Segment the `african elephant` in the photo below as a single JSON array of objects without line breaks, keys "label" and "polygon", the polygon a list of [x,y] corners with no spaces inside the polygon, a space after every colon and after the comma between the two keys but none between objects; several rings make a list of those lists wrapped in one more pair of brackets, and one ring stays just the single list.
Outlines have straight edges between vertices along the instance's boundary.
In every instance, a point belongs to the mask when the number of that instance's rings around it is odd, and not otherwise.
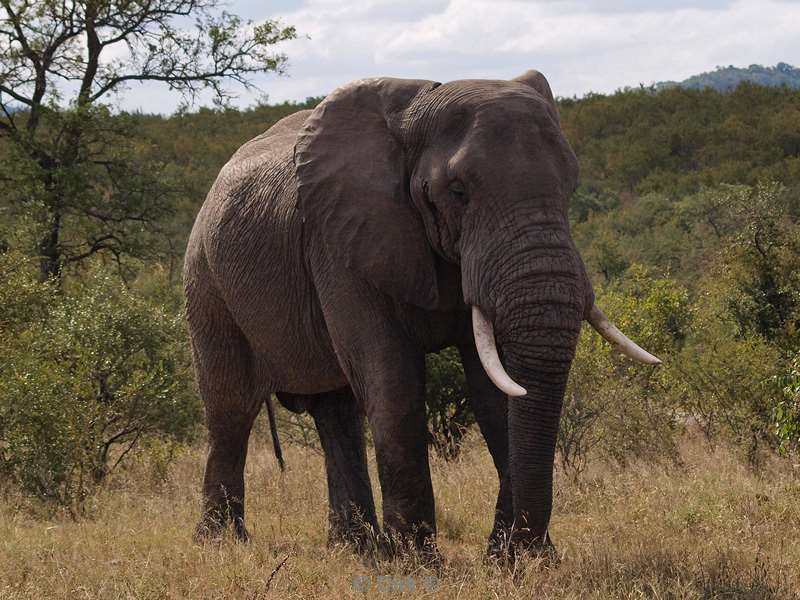
[{"label": "african elephant", "polygon": [[203,487],[204,508],[196,536],[215,535],[231,521],[238,536],[245,540],[243,475],[249,432],[259,408],[272,392],[287,406],[305,408],[313,416],[326,457],[331,535],[361,541],[361,523],[379,530],[367,467],[362,423],[365,413],[372,433],[383,499],[383,532],[420,548],[431,548],[436,528],[426,443],[424,354],[454,345],[460,350],[476,416],[500,479],[490,551],[547,548],[551,512],[554,451],[564,390],[584,318],[629,356],[650,364],[659,362],[620,333],[595,305],[591,284],[570,234],[566,210],[578,176],[577,160],[560,129],[558,110],[546,78],[531,70],[512,81],[464,80],[442,84],[430,81],[383,78],[360,80],[337,89],[314,110],[294,113],[240,148],[221,171],[197,217],[187,248],[184,272],[187,314],[196,373],[207,416],[209,447]]}]

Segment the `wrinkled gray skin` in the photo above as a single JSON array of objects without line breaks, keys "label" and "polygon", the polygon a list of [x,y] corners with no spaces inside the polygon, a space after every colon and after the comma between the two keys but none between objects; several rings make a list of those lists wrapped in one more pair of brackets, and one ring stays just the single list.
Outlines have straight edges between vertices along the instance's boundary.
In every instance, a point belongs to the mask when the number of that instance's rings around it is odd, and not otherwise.
[{"label": "wrinkled gray skin", "polygon": [[[576,185],[577,162],[559,127],[559,118],[548,83],[540,73],[531,70],[513,81],[467,80],[447,83],[383,78],[358,81],[338,89],[314,110],[291,115],[243,146],[223,168],[197,218],[189,243],[184,272],[188,319],[197,376],[207,415],[209,451],[203,486],[204,512],[195,535],[214,536],[231,520],[240,538],[245,538],[243,472],[252,420],[271,391],[291,410],[308,410],[315,420],[325,454],[329,490],[331,538],[368,543],[361,521],[378,530],[366,459],[362,424],[365,413],[373,435],[382,494],[384,533],[430,550],[436,527],[426,444],[424,354],[453,344],[460,348],[473,406],[501,482],[489,552],[548,548],[554,449],[565,387],[581,324],[593,304],[592,288],[570,235],[567,217],[568,200]],[[528,391],[527,396],[509,399],[490,382],[479,361],[472,336],[469,305],[478,305],[492,322],[506,371]]]}]

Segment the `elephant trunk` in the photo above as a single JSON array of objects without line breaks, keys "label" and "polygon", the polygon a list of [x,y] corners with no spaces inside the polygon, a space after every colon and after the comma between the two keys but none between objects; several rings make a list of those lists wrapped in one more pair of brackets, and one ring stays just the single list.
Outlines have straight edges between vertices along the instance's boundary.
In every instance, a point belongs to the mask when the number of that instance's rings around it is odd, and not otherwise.
[{"label": "elephant trunk", "polygon": [[[509,468],[511,477],[514,513],[514,529],[511,540],[516,547],[535,547],[547,543],[547,534],[552,508],[553,463],[560,417],[569,369],[569,364],[558,366],[548,362],[528,360],[524,367],[509,367],[515,378],[526,386],[528,393],[523,397],[510,399],[508,410],[509,444]],[[509,365],[517,361],[507,353]]]},{"label": "elephant trunk", "polygon": [[[562,404],[583,318],[588,313],[593,297],[581,260],[572,244],[567,229],[531,235],[531,230],[518,233],[515,251],[513,256],[501,256],[500,248],[509,244],[499,243],[487,257],[489,265],[496,260],[497,268],[481,271],[478,260],[467,263],[465,297],[473,306],[473,329],[479,354],[490,378],[508,395],[509,467],[513,499],[514,517],[512,540],[515,549],[545,544],[552,506],[553,463]],[[484,348],[487,338],[497,360],[483,360],[492,354]]]},{"label": "elephant trunk", "polygon": [[[532,298],[530,292],[521,289],[518,295],[529,300],[520,301],[515,316],[498,310],[497,325],[497,339],[503,353],[504,363],[510,377],[525,389],[525,395],[509,398],[508,416],[509,438],[509,466],[512,484],[514,515],[514,529],[512,540],[517,548],[545,544],[552,507],[553,464],[561,411],[569,373],[580,329],[583,308],[581,300],[569,302],[558,294],[541,294]],[[571,287],[570,283],[563,281],[562,286]]]}]

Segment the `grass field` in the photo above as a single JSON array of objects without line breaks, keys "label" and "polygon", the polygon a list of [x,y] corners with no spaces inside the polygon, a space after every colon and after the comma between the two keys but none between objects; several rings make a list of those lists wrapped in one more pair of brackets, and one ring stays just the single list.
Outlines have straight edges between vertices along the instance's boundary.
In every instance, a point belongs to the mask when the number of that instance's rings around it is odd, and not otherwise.
[{"label": "grass field", "polygon": [[203,447],[184,451],[166,473],[158,462],[141,461],[113,478],[96,500],[91,516],[76,521],[66,517],[44,516],[8,492],[0,503],[0,599],[25,598],[348,598],[352,597],[525,598],[800,598],[800,476],[787,461],[775,461],[759,476],[748,471],[728,451],[711,451],[697,441],[684,443],[681,468],[635,464],[621,469],[594,464],[576,483],[557,472],[555,508],[551,531],[562,559],[557,569],[530,562],[511,573],[483,564],[484,540],[489,531],[496,484],[489,455],[475,435],[460,460],[449,464],[434,458],[432,466],[438,511],[439,544],[448,562],[440,574],[414,566],[410,561],[365,565],[343,548],[326,548],[326,492],[321,455],[316,450],[290,445],[285,448],[289,470],[281,477],[263,435],[252,441],[248,466],[248,525],[254,541],[246,545],[230,542],[204,547],[192,544],[189,534],[198,515],[198,490],[203,461]]}]

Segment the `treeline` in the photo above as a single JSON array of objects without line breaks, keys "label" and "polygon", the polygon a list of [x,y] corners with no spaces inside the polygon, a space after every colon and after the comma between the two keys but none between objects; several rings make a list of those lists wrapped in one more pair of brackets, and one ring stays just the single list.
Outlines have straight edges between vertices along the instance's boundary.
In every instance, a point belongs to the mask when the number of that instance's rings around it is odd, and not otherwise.
[{"label": "treeline", "polygon": [[[574,234],[606,312],[633,338],[665,359],[661,369],[636,368],[587,330],[582,336],[564,409],[559,444],[561,466],[577,475],[591,457],[615,461],[676,459],[678,437],[689,427],[700,431],[710,443],[732,442],[754,469],[768,453],[795,453],[800,440],[800,91],[743,84],[730,93],[674,88],[659,92],[641,89],[560,101],[562,125],[581,163],[581,184],[571,202],[570,217]],[[92,147],[98,159],[69,174],[73,190],[91,180],[91,202],[78,192],[60,214],[63,266],[57,287],[42,281],[39,251],[47,237],[37,170],[23,160],[0,169],[0,421],[0,474],[38,495],[79,507],[108,473],[141,450],[165,456],[199,429],[201,411],[192,387],[185,332],[181,329],[180,263],[192,221],[219,169],[239,146],[290,113],[317,105],[319,98],[303,102],[246,109],[203,109],[168,116],[128,114],[97,118],[127,140],[128,154],[112,147]],[[452,351],[428,358],[430,442],[448,457],[457,454],[460,437],[473,420],[466,407],[464,379]],[[134,208],[143,189],[158,193],[158,208],[146,222]],[[124,213],[103,212],[103,199],[127,197]],[[101,169],[104,151],[127,165],[124,171]],[[0,139],[0,149],[15,161],[8,139]],[[118,173],[138,173],[137,179],[114,177]],[[295,418],[285,426],[305,426]]]},{"label": "treeline", "polygon": [[[656,93],[648,89],[623,91],[609,96],[592,94],[579,99],[560,99],[562,126],[580,162],[582,186],[571,202],[572,223],[584,222],[590,214],[610,213],[652,191],[676,199],[719,184],[755,185],[759,181],[778,181],[791,188],[800,184],[800,93],[786,88],[763,87],[744,83],[729,93],[673,88]],[[185,240],[195,213],[222,165],[244,141],[251,139],[288,114],[316,106],[322,98],[309,98],[305,102],[258,106],[244,110],[203,108],[196,112],[182,112],[169,116],[132,114],[136,136],[151,143],[159,160],[171,166],[180,177],[183,195],[175,207],[179,214],[177,221],[185,228],[177,232],[177,240]]]}]

